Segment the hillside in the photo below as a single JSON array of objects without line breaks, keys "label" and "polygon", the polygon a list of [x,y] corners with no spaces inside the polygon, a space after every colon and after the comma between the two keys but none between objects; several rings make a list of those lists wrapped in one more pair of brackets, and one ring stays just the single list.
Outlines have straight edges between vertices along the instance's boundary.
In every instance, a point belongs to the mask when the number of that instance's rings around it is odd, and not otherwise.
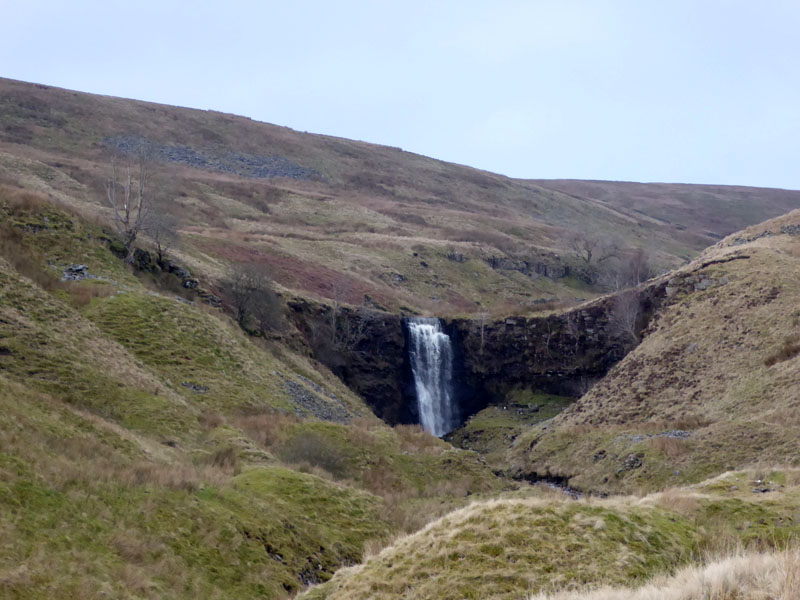
[{"label": "hillside", "polygon": [[305,295],[358,305],[365,301],[390,310],[442,315],[521,311],[544,301],[572,301],[598,292],[581,274],[585,266],[569,247],[574,234],[601,236],[627,251],[645,248],[656,271],[678,265],[726,234],[800,206],[800,192],[731,187],[519,180],[419,156],[394,148],[299,132],[237,116],[93,95],[9,80],[0,80],[0,181],[36,190],[93,214],[109,218],[104,189],[114,155],[133,151],[144,139],[154,158],[152,179],[159,210],[178,219],[182,240],[178,255],[184,263],[213,283],[238,262],[261,264],[282,287]]},{"label": "hillside", "polygon": [[[559,599],[592,597],[586,591],[602,585],[620,588],[610,598],[640,597],[630,592],[656,575],[671,572],[698,556],[718,556],[735,548],[781,548],[797,533],[798,499],[797,471],[732,472],[690,488],[677,488],[642,498],[626,497],[574,500],[564,494],[551,491],[528,497],[513,497],[476,503],[452,513],[392,545],[360,565],[339,571],[332,580],[300,596],[310,600],[410,599],[490,599],[523,598],[527,595],[560,590]],[[777,579],[770,584],[796,591],[796,579]],[[749,489],[754,485],[770,485],[776,490],[766,497]],[[649,588],[654,594],[644,598],[684,598]],[[721,598],[739,598],[737,587],[732,585]],[[746,565],[727,566],[727,576]]]},{"label": "hillside", "polygon": [[[800,369],[800,192],[757,188],[564,180],[518,180],[381,146],[305,133],[233,115],[99,96],[0,78],[0,598],[188,598],[520,598],[585,592],[603,586],[624,598],[656,577],[670,585],[676,572],[703,573],[713,559],[751,588],[758,580],[730,555],[732,547],[772,572],[794,556],[800,513],[797,428]],[[450,361],[427,363],[431,389],[454,401],[444,440],[423,432],[409,334],[411,324],[418,326],[420,347]],[[126,168],[133,195],[144,180],[151,220],[131,241],[107,201],[109,177],[121,177],[112,189],[124,196]]]},{"label": "hillside", "polygon": [[[360,560],[366,543],[379,544],[395,533],[412,530],[452,507],[462,505],[467,494],[492,493],[510,485],[496,478],[474,453],[457,451],[413,427],[389,428],[323,366],[281,344],[245,335],[231,319],[190,293],[178,294],[136,274],[109,250],[108,238],[100,227],[53,206],[42,196],[0,187],[0,532],[0,596],[7,598],[160,598],[164,597],[279,598],[331,576],[337,566]],[[84,279],[64,282],[62,274],[76,272],[75,263],[84,265]]]},{"label": "hillside", "polygon": [[549,422],[532,427],[513,442],[512,457],[515,467],[528,476],[559,477],[580,488],[605,491],[652,489],[679,482],[698,481],[715,473],[752,464],[795,464],[798,459],[798,422],[800,327],[796,302],[800,272],[800,212],[796,211],[723,239],[689,264],[649,285],[663,288],[665,299],[646,329],[641,343],[579,400]]}]

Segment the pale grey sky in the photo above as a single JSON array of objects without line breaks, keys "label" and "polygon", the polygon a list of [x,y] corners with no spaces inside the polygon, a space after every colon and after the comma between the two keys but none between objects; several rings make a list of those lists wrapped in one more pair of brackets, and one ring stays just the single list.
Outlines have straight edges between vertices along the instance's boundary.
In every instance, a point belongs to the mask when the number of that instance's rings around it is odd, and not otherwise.
[{"label": "pale grey sky", "polygon": [[92,92],[235,113],[300,130],[366,140],[518,177],[599,179],[754,185],[800,189],[800,3],[796,0],[640,0],[352,1],[193,1],[2,0],[3,35],[0,39],[0,76]]}]

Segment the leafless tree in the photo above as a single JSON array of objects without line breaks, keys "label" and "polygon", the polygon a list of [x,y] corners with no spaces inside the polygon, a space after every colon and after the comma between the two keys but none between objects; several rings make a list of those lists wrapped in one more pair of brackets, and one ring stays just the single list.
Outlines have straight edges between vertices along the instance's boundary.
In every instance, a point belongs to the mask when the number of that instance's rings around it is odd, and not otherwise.
[{"label": "leafless tree", "polygon": [[334,281],[331,283],[329,320],[331,340],[335,347],[337,344],[337,337],[340,325],[339,320],[342,310],[342,306],[347,300],[351,292],[352,286],[347,279],[342,278]]},{"label": "leafless tree", "polygon": [[240,326],[247,331],[254,332],[264,335],[281,327],[283,322],[282,313],[282,303],[274,288],[274,284],[262,264],[235,264],[224,286],[229,295],[236,319]]},{"label": "leafless tree", "polygon": [[270,333],[283,330],[286,325],[284,314],[283,303],[279,294],[275,291],[274,286],[270,280],[268,286],[262,287],[256,291],[251,312],[255,327],[258,333],[265,338]]},{"label": "leafless tree", "polygon": [[375,313],[363,304],[356,308],[345,306],[340,302],[335,306],[329,305],[319,321],[309,323],[310,331],[309,342],[313,349],[315,358],[336,372],[340,368],[346,364],[348,353],[358,352],[359,345],[366,337],[375,317]]},{"label": "leafless tree", "polygon": [[573,353],[577,355],[579,347],[581,331],[579,321],[579,317],[577,313],[571,313],[567,315],[565,326],[565,330],[568,335],[574,339],[574,348]]},{"label": "leafless tree", "polygon": [[647,280],[651,276],[652,272],[647,252],[642,247],[631,250],[625,251],[605,262],[598,271],[596,282],[608,291],[617,291],[627,288],[636,286]]},{"label": "leafless tree", "polygon": [[639,285],[648,279],[653,275],[653,270],[651,266],[648,254],[643,248],[636,248],[631,254],[628,262],[629,280],[633,286]]},{"label": "leafless tree", "polygon": [[571,248],[577,257],[588,267],[593,266],[604,261],[617,254],[620,245],[611,237],[601,232],[589,230],[587,231],[579,231],[573,234],[569,241]]},{"label": "leafless tree", "polygon": [[158,207],[154,207],[148,214],[142,229],[151,237],[155,246],[157,261],[159,265],[163,264],[167,253],[177,245],[179,238],[178,230],[179,222],[176,218],[162,210]]},{"label": "leafless tree", "polygon": [[337,324],[337,329],[333,335],[333,346],[338,350],[354,350],[364,338],[371,323],[374,317],[374,313],[363,304],[354,310],[341,311]]},{"label": "leafless tree", "polygon": [[141,142],[133,154],[119,157],[113,157],[111,161],[111,175],[106,182],[107,201],[113,212],[114,223],[118,231],[122,236],[125,249],[129,250],[145,223],[150,209],[150,183],[152,154],[151,147],[145,142]]},{"label": "leafless tree", "polygon": [[588,283],[596,283],[602,264],[618,255],[620,245],[618,241],[605,233],[593,230],[575,232],[569,239],[569,245],[575,255],[582,263],[583,276]]},{"label": "leafless tree", "polygon": [[619,294],[614,298],[609,316],[609,322],[612,332],[624,340],[626,344],[634,345],[638,343],[640,339],[639,329],[641,314],[641,306],[639,295],[633,290],[628,290]]}]

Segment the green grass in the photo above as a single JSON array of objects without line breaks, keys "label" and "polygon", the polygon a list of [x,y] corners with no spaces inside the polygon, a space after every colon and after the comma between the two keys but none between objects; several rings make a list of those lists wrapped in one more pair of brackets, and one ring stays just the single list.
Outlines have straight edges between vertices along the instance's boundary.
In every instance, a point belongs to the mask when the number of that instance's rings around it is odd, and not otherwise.
[{"label": "green grass", "polygon": [[543,394],[524,389],[515,389],[508,393],[505,404],[490,406],[471,416],[463,426],[450,434],[447,438],[457,447],[473,450],[483,455],[494,468],[503,469],[507,467],[507,451],[516,438],[532,426],[552,418],[573,402],[572,398]]},{"label": "green grass", "polygon": [[222,598],[279,597],[307,582],[326,580],[338,564],[359,560],[365,540],[387,536],[388,527],[379,514],[382,500],[372,495],[280,467],[252,467],[236,476],[211,467],[201,468],[174,450],[168,460],[155,460],[152,451],[129,441],[127,434],[17,385],[0,385],[2,451],[0,455],[0,531],[4,531],[0,555],[0,576],[6,598],[99,598],[109,595],[122,598],[199,597]]},{"label": "green grass", "polygon": [[[217,310],[177,301],[169,292],[149,289],[106,249],[107,241],[82,220],[34,203],[26,208],[13,208],[2,214],[14,235],[0,256],[0,586],[10,598],[184,598],[279,598],[331,576],[337,567],[359,561],[365,544],[381,545],[395,532],[413,530],[452,507],[464,505],[467,494],[489,494],[505,486],[473,453],[457,451],[415,428],[391,429],[371,415],[363,402],[330,373],[286,347],[251,339]],[[287,393],[287,380],[313,392],[316,384],[352,417],[350,425],[317,421]],[[104,280],[63,284],[49,264],[85,263]],[[180,385],[186,381],[209,387],[201,394]]]},{"label": "green grass", "polygon": [[[753,471],[732,473],[691,488],[679,488],[641,498],[584,499],[576,502],[552,491],[526,497],[510,496],[504,499],[478,503],[447,515],[422,531],[401,540],[355,568],[342,570],[329,582],[314,588],[302,597],[318,600],[403,598],[519,598],[538,591],[573,590],[604,585],[634,587],[659,574],[667,574],[702,557],[740,550],[765,550],[791,548],[800,533],[800,491],[798,470],[771,470],[763,474]],[[762,494],[751,491],[756,481],[766,482],[772,491]]]},{"label": "green grass", "polygon": [[400,542],[367,562],[362,569],[337,575],[331,582],[312,590],[306,598],[440,598],[444,599],[479,598],[517,598],[526,593],[553,586],[608,582],[626,583],[639,581],[688,560],[699,536],[691,521],[654,509],[634,509],[623,511],[605,507],[541,500],[509,500],[476,505],[447,516],[425,531]]}]

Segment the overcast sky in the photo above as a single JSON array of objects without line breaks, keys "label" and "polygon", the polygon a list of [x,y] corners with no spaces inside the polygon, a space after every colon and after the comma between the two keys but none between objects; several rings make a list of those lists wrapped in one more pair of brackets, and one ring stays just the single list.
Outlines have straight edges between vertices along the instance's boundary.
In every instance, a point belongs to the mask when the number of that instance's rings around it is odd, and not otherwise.
[{"label": "overcast sky", "polygon": [[305,131],[366,140],[518,177],[599,179],[755,185],[800,189],[800,0],[556,0],[434,1],[243,1],[211,2],[50,0],[3,1],[0,43],[0,76],[91,92],[235,113]]}]

